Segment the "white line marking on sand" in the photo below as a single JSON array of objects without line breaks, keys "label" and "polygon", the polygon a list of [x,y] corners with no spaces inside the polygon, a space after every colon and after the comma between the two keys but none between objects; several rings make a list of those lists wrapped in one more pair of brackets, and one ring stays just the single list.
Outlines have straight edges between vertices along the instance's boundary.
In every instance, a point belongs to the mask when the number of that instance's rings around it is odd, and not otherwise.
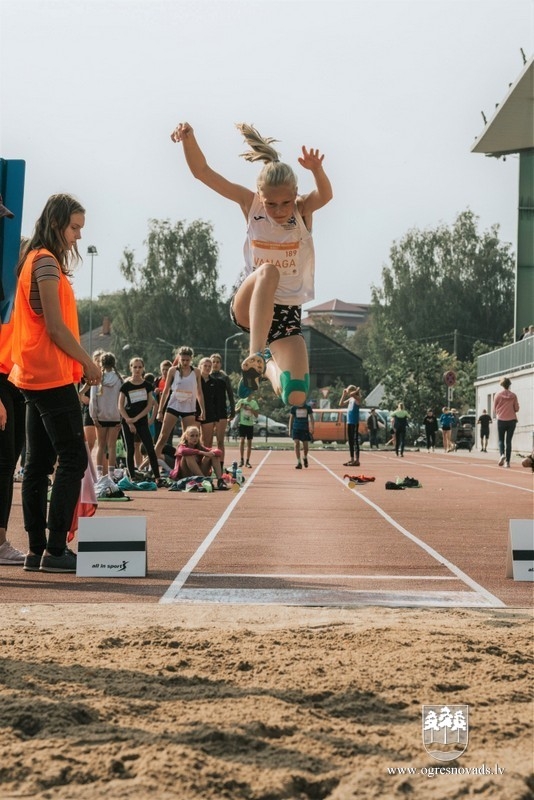
[{"label": "white line marking on sand", "polygon": [[277,589],[207,589],[203,588],[185,587],[176,602],[186,603],[227,604],[256,604],[293,606],[346,607],[385,606],[390,607],[420,607],[424,608],[437,607],[493,607],[493,604],[478,594],[470,591],[460,592],[433,592],[429,591],[399,592],[327,589]]}]

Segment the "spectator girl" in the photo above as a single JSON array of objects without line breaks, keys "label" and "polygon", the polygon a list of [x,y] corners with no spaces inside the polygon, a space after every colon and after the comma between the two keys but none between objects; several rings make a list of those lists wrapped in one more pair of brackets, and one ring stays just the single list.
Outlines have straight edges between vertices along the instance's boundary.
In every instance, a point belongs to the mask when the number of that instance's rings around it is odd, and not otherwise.
[{"label": "spectator girl", "polygon": [[452,452],[451,441],[451,431],[453,420],[452,413],[448,407],[443,407],[439,420],[439,424],[442,430],[443,448],[444,453]]},{"label": "spectator girl", "polygon": [[215,424],[215,433],[217,441],[217,446],[222,452],[221,460],[223,465],[225,456],[225,435],[228,424],[235,416],[235,400],[232,385],[229,377],[222,369],[222,359],[220,353],[215,353],[211,355],[212,369],[211,376],[216,379],[216,394],[217,416],[218,420]]},{"label": "spectator girl", "polygon": [[160,398],[157,418],[163,423],[156,445],[156,454],[158,458],[162,458],[163,448],[179,419],[183,430],[187,427],[195,424],[197,413],[197,401],[200,408],[200,423],[205,419],[204,401],[201,383],[200,370],[192,365],[193,351],[191,347],[181,346],[178,351],[174,364],[168,371],[164,390]]},{"label": "spectator girl", "polygon": [[121,417],[118,406],[120,390],[124,380],[116,368],[116,360],[113,353],[103,353],[100,358],[101,368],[101,381],[99,386],[92,386],[90,390],[89,407],[89,414],[95,425],[97,438],[96,464],[98,477],[111,473],[112,478],[116,467],[116,445],[121,425]]},{"label": "spectator girl", "polygon": [[344,466],[360,466],[359,435],[358,431],[359,423],[359,411],[361,403],[361,393],[359,387],[352,385],[348,385],[343,391],[340,401],[340,406],[348,405],[347,414],[347,433],[350,455],[350,461],[344,462]]},{"label": "spectator girl", "polygon": [[211,358],[205,357],[199,363],[202,393],[204,404],[204,418],[201,422],[201,438],[202,444],[206,447],[211,448],[213,443],[213,438],[216,424],[218,420],[216,397],[217,386],[215,378],[211,376],[212,364]]},{"label": "spectator girl", "polygon": [[225,491],[228,487],[222,477],[222,471],[220,462],[221,452],[216,448],[208,448],[200,443],[200,432],[197,426],[188,426],[181,437],[176,453],[176,460],[175,469],[171,472],[171,476],[175,481],[185,477],[204,475],[208,477],[213,469],[217,479],[217,488]]},{"label": "spectator girl", "polygon": [[120,389],[118,406],[122,422],[122,432],[126,449],[127,468],[130,480],[134,481],[137,477],[135,463],[135,439],[138,435],[146,451],[155,480],[160,485],[160,476],[159,465],[149,427],[149,416],[152,408],[156,402],[153,395],[153,386],[144,377],[144,363],[142,358],[135,357],[130,360],[131,377],[124,382]]}]

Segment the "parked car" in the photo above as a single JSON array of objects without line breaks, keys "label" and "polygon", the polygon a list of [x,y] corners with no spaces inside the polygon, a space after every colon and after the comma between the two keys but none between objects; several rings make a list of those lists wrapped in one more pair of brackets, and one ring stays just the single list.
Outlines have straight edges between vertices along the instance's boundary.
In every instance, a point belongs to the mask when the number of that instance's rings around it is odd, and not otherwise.
[{"label": "parked car", "polygon": [[[321,440],[325,445],[334,442],[345,444],[348,440],[347,431],[347,409],[313,409],[314,423],[314,440]],[[360,443],[368,441],[369,435],[367,424],[367,419],[370,413],[370,408],[360,408],[358,432]],[[390,430],[389,415],[388,411],[377,409],[377,413],[384,426],[380,431]]]},{"label": "parked car", "polygon": [[283,423],[278,422],[264,415],[259,414],[254,424],[254,436],[288,436],[288,425]]}]

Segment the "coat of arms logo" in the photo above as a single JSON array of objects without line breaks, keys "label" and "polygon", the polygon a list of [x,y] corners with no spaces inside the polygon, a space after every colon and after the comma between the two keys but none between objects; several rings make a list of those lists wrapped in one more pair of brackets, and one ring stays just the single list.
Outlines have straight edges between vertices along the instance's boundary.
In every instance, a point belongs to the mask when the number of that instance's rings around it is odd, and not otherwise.
[{"label": "coat of arms logo", "polygon": [[466,751],[468,740],[468,705],[422,705],[422,733],[424,746],[429,755],[439,761],[450,761],[462,755]]}]

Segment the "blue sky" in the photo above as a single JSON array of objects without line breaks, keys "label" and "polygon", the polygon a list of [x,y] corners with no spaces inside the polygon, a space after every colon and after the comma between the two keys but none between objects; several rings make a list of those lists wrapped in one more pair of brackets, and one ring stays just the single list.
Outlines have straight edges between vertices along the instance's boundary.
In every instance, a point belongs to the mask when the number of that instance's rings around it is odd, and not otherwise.
[{"label": "blue sky", "polygon": [[[250,122],[266,135],[277,138],[283,159],[295,166],[302,192],[310,191],[310,175],[296,163],[302,144],[325,152],[324,165],[334,187],[334,200],[315,215],[316,304],[336,297],[349,302],[370,302],[371,283],[378,283],[391,246],[410,229],[449,224],[467,207],[479,216],[482,230],[498,222],[503,240],[516,244],[518,159],[498,160],[469,152],[484,127],[481,111],[489,118],[523,68],[521,47],[528,58],[534,53],[534,0],[236,0],[0,0],[0,156],[27,161],[23,232],[28,235],[49,194],[64,191],[76,195],[88,210],[81,253],[94,244],[100,254],[94,261],[94,296],[124,286],[118,267],[124,247],[131,247],[142,261],[149,219],[210,220],[220,249],[221,282],[230,288],[241,269],[245,224],[239,208],[196,182],[187,171],[180,146],[170,143],[170,132],[179,121],[190,121],[212,167],[230,179],[253,188],[258,168],[238,158],[244,145],[233,123]],[[74,280],[77,297],[90,296],[90,260],[87,256]]]}]

